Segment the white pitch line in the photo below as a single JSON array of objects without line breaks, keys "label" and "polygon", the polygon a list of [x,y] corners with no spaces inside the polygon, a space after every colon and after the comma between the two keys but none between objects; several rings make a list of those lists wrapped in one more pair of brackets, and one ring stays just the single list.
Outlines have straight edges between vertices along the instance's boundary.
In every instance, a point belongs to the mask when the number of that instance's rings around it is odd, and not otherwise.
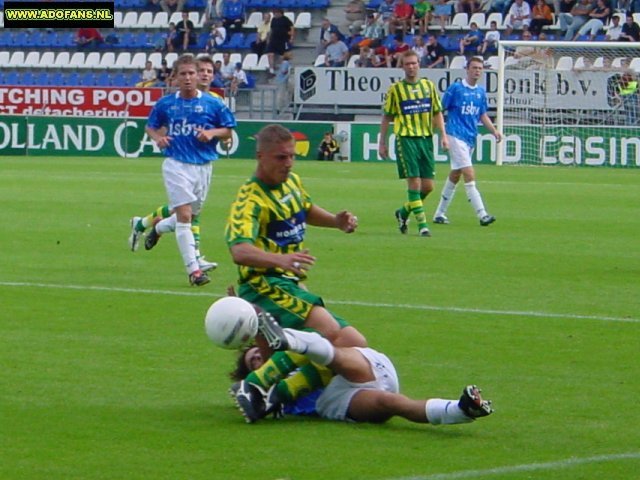
[{"label": "white pitch line", "polygon": [[573,467],[592,463],[609,462],[613,462],[623,460],[636,460],[640,459],[640,452],[630,452],[628,453],[601,455],[589,457],[574,457],[562,460],[551,462],[524,464],[491,468],[487,469],[470,470],[422,476],[402,477],[389,478],[384,480],[455,480],[489,476],[504,475],[521,472],[529,472],[543,470],[553,470]]},{"label": "white pitch line", "polygon": [[[585,320],[591,320],[609,322],[640,323],[640,319],[631,317],[614,317],[606,316],[527,311],[484,309],[480,309],[450,306],[448,307],[427,305],[402,304],[367,302],[352,300],[327,300],[333,304],[381,308],[398,308],[402,309],[464,313],[507,316],[520,316],[546,318],[555,318]],[[47,288],[54,289],[83,290],[145,294],[202,297],[221,297],[225,294],[202,291],[183,291],[114,287],[81,285],[36,283],[24,282],[0,282],[0,286],[13,287]]]}]

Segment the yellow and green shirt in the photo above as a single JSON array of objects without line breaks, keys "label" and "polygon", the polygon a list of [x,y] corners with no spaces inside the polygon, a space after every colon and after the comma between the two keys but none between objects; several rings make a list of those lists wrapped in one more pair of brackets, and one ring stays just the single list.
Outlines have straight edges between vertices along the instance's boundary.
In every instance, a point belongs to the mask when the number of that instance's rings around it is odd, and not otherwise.
[{"label": "yellow and green shirt", "polygon": [[[240,188],[232,205],[225,231],[225,239],[229,247],[239,243],[250,243],[266,252],[286,254],[302,250],[306,226],[307,214],[312,205],[311,199],[305,190],[298,175],[291,173],[285,182],[275,187],[270,187],[254,177],[249,180]],[[240,284],[257,275],[272,275],[279,276],[288,275],[283,269],[270,269],[239,266]]]},{"label": "yellow and green shirt", "polygon": [[417,83],[412,84],[402,80],[391,85],[388,90],[384,107],[384,113],[394,117],[394,132],[396,136],[407,137],[424,137],[433,135],[433,114],[437,113],[442,111],[441,100],[434,83],[428,79],[422,78]]}]

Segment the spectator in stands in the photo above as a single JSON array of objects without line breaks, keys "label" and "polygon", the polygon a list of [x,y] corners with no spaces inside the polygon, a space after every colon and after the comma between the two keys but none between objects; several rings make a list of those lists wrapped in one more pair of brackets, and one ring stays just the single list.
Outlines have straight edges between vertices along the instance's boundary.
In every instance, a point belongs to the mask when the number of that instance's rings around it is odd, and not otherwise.
[{"label": "spectator in stands", "polygon": [[619,37],[619,41],[624,41],[631,42],[640,41],[640,26],[635,22],[633,18],[633,14],[628,12],[626,15],[626,19],[625,23],[622,27],[620,36]]},{"label": "spectator in stands", "polygon": [[455,5],[456,5],[456,11],[459,13],[467,13],[469,16],[475,13],[480,11],[480,2],[477,0],[458,0]]},{"label": "spectator in stands", "polygon": [[189,18],[189,12],[183,10],[181,14],[182,19],[176,24],[176,36],[173,42],[174,50],[180,50],[186,51],[190,46],[194,46],[196,43],[196,36],[194,24]]},{"label": "spectator in stands", "polygon": [[184,11],[184,5],[186,0],[160,0],[160,8],[170,16],[173,12],[180,11]]},{"label": "spectator in stands", "polygon": [[403,33],[397,33],[394,38],[393,45],[390,50],[392,66],[393,67],[401,68],[402,66],[401,61],[402,53],[406,51],[410,50],[410,46],[405,42]]},{"label": "spectator in stands", "polygon": [[445,27],[450,21],[452,14],[452,9],[451,5],[447,3],[447,0],[438,0],[434,8],[434,17],[438,22],[442,33],[446,32],[445,31]]},{"label": "spectator in stands", "polygon": [[579,2],[572,8],[570,13],[561,13],[559,17],[560,30],[565,33],[564,41],[571,41],[580,28],[589,20],[589,14],[593,8],[592,5],[591,0],[579,0]]},{"label": "spectator in stands", "polygon": [[427,45],[427,54],[424,58],[424,65],[420,65],[428,68],[446,68],[446,52],[444,47],[440,44],[436,35],[431,34],[433,35],[429,35]]},{"label": "spectator in stands", "polygon": [[488,51],[493,52],[497,51],[498,43],[500,39],[500,33],[497,27],[497,21],[490,21],[490,29],[486,33],[479,52],[483,55]]},{"label": "spectator in stands", "polygon": [[411,33],[416,33],[416,24],[418,27],[418,31],[420,35],[424,35],[426,33],[428,26],[431,22],[433,17],[432,13],[434,8],[430,1],[424,0],[416,0],[413,6],[413,14],[411,18]]},{"label": "spectator in stands", "polygon": [[361,48],[365,46],[369,46],[370,47],[375,40],[380,40],[383,38],[384,32],[381,24],[377,22],[375,14],[369,13],[366,19],[365,25],[362,32],[363,39],[358,43],[358,47]]},{"label": "spectator in stands", "polygon": [[146,61],[145,66],[141,74],[141,82],[136,83],[136,87],[142,88],[147,87],[153,87],[157,85],[158,79],[158,72],[154,69],[151,61]]},{"label": "spectator in stands", "polygon": [[345,16],[345,22],[341,25],[342,31],[346,32],[348,31],[351,36],[360,34],[366,18],[366,7],[362,0],[350,0],[344,8]]},{"label": "spectator in stands", "polygon": [[225,28],[221,20],[216,20],[214,24],[211,29],[210,33],[208,37],[205,49],[207,53],[212,54],[220,49],[220,48],[225,42],[227,37],[227,33]]},{"label": "spectator in stands", "polygon": [[627,125],[638,125],[640,111],[640,95],[638,91],[638,80],[632,70],[626,70],[623,73],[619,81],[619,97],[624,108],[625,116]]},{"label": "spectator in stands", "polygon": [[157,73],[158,86],[163,87],[167,87],[171,83],[170,80],[172,76],[172,69],[168,67],[166,58],[161,61],[161,66]]},{"label": "spectator in stands", "polygon": [[427,54],[427,48],[424,39],[423,35],[415,35],[412,42],[411,49],[418,55],[420,66],[424,66],[422,61]]},{"label": "spectator in stands", "polygon": [[589,20],[578,30],[573,39],[575,42],[580,37],[589,33],[589,40],[593,41],[598,33],[604,28],[605,24],[609,21],[612,12],[607,0],[597,0],[596,6],[591,11],[588,16]]},{"label": "spectator in stands", "polygon": [[178,35],[176,28],[176,24],[173,22],[169,22],[169,29],[164,38],[164,44],[165,42],[164,49],[168,52],[174,52],[174,45],[177,41]]},{"label": "spectator in stands", "polygon": [[375,40],[370,47],[373,49],[373,54],[371,58],[372,67],[379,68],[384,68],[391,67],[391,56],[388,48],[379,40]]},{"label": "spectator in stands", "polygon": [[385,34],[390,34],[390,21],[392,16],[394,12],[395,5],[394,4],[394,0],[383,0],[378,8],[377,22],[379,23],[383,30]]},{"label": "spectator in stands", "polygon": [[217,21],[222,19],[221,11],[222,1],[214,0],[207,0],[204,15],[203,23],[203,27],[207,28],[208,27],[215,24]]},{"label": "spectator in stands", "polygon": [[470,51],[474,54],[480,51],[482,46],[483,40],[483,35],[481,31],[480,31],[476,22],[470,22],[470,31],[460,39],[459,46],[459,54],[462,55]]},{"label": "spectator in stands", "polygon": [[224,0],[222,10],[223,24],[229,33],[237,32],[241,32],[245,17],[245,8],[243,0]]},{"label": "spectator in stands", "polygon": [[251,43],[251,48],[252,52],[260,56],[265,52],[266,48],[271,27],[271,14],[268,12],[262,12],[262,19],[261,23],[257,27],[257,32],[255,41]]},{"label": "spectator in stands", "polygon": [[74,41],[79,48],[93,49],[97,47],[103,43],[104,39],[100,32],[95,28],[79,28],[76,32],[74,39]]},{"label": "spectator in stands", "polygon": [[369,45],[361,47],[357,58],[355,61],[355,66],[359,68],[367,68],[373,66],[372,58],[374,54]]},{"label": "spectator in stands", "polygon": [[516,0],[511,6],[507,14],[507,19],[505,23],[506,27],[505,35],[510,36],[514,29],[521,30],[528,29],[531,22],[531,9],[528,3],[523,0]]},{"label": "spectator in stands", "polygon": [[345,66],[349,56],[349,49],[343,41],[339,39],[337,31],[330,34],[330,41],[325,50],[325,61],[324,65],[327,67],[343,67]]},{"label": "spectator in stands", "polygon": [[223,57],[222,64],[220,70],[221,76],[225,87],[228,87],[231,83],[235,70],[235,66],[230,60],[230,52],[224,52]]},{"label": "spectator in stands", "polygon": [[291,51],[287,51],[282,56],[282,61],[278,67],[277,73],[275,78],[275,82],[278,88],[277,93],[277,107],[278,113],[288,107],[291,101],[293,89],[293,78],[291,75],[291,63],[293,56]]},{"label": "spectator in stands", "polygon": [[620,23],[620,16],[614,15],[611,19],[611,24],[606,28],[606,32],[605,41],[618,41],[622,32],[622,26]]},{"label": "spectator in stands", "polygon": [[211,85],[211,87],[220,88],[224,88],[225,86],[224,80],[222,74],[222,61],[216,60],[213,67],[213,75]]},{"label": "spectator in stands", "polygon": [[328,18],[324,18],[321,23],[320,35],[319,42],[318,46],[316,50],[316,54],[321,54],[325,53],[325,50],[331,41],[331,34],[335,32],[340,40],[344,40],[344,36],[336,25],[332,24]]},{"label": "spectator in stands", "polygon": [[277,8],[273,11],[274,15],[271,21],[271,28],[266,51],[268,55],[269,63],[269,73],[275,76],[275,67],[276,55],[282,56],[285,52],[290,50],[295,40],[295,31],[294,26],[290,19],[284,15],[282,8]]},{"label": "spectator in stands", "polygon": [[333,138],[332,132],[326,132],[323,137],[323,139],[318,148],[317,156],[317,160],[322,161],[333,161],[336,153],[338,152],[339,148],[338,142]]},{"label": "spectator in stands", "polygon": [[560,13],[570,13],[573,8],[576,4],[578,0],[554,0],[554,12],[559,19]]},{"label": "spectator in stands", "polygon": [[245,71],[242,68],[242,62],[236,62],[230,85],[230,92],[232,96],[237,96],[238,90],[248,85],[248,78]]},{"label": "spectator in stands", "polygon": [[541,32],[543,27],[552,25],[553,21],[553,14],[550,7],[547,4],[545,0],[537,0],[532,9],[531,20],[529,28],[533,36],[538,36]]},{"label": "spectator in stands", "polygon": [[[521,69],[553,69],[554,63],[554,58],[551,49],[544,47],[536,47],[532,45],[516,47],[513,57],[518,61],[512,68]],[[532,35],[530,31],[525,30],[522,34],[522,40],[528,41],[532,40]],[[545,40],[546,38],[542,32],[538,40]]]},{"label": "spectator in stands", "polygon": [[393,13],[389,20],[389,34],[396,34],[399,30],[403,35],[407,33],[410,27],[413,14],[413,6],[405,0],[396,0]]}]

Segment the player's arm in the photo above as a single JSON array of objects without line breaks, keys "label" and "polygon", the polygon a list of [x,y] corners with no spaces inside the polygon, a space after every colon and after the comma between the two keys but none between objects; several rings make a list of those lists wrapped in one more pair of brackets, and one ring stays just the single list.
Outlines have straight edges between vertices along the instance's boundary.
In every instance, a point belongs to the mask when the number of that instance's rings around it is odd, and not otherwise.
[{"label": "player's arm", "polygon": [[444,115],[443,115],[442,111],[433,114],[433,126],[439,130],[441,135],[440,136],[440,142],[443,149],[449,149],[449,142],[445,127]]},{"label": "player's arm", "polygon": [[311,225],[330,228],[336,228],[346,233],[351,233],[355,231],[358,224],[357,217],[350,212],[346,211],[341,211],[336,214],[335,215],[314,204],[311,207],[307,214],[307,222]]},{"label": "player's arm", "polygon": [[500,142],[502,140],[502,136],[498,130],[496,129],[487,113],[485,113],[481,115],[480,120],[487,129],[493,134],[496,139],[497,142]]},{"label": "player's arm", "polygon": [[380,127],[379,150],[379,154],[381,158],[388,158],[389,152],[387,142],[387,137],[390,123],[392,122],[394,117],[391,115],[383,114]]},{"label": "player's arm", "polygon": [[298,274],[304,274],[303,270],[308,270],[315,262],[315,257],[309,254],[307,250],[284,254],[269,252],[263,250],[248,242],[242,242],[231,245],[230,250],[232,258],[235,264],[257,268],[274,269],[278,268]]},{"label": "player's arm", "polygon": [[164,126],[156,129],[148,126],[144,128],[148,136],[157,144],[159,148],[163,149],[168,147],[172,139],[173,138],[167,135],[166,136],[167,130]]}]

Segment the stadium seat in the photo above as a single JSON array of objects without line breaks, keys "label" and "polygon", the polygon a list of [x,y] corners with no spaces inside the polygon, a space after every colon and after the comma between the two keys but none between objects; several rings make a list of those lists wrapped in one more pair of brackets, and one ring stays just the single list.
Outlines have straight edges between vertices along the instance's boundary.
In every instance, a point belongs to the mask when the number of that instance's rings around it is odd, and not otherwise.
[{"label": "stadium seat", "polygon": [[127,50],[136,49],[136,39],[135,34],[131,31],[125,31],[120,34],[118,39],[118,43],[112,46],[112,48],[121,48]]},{"label": "stadium seat", "polygon": [[153,22],[153,12],[149,11],[144,11],[140,13],[140,14],[137,20],[137,24],[136,24],[135,28],[142,29],[147,29],[152,28]]},{"label": "stadium seat", "polygon": [[347,68],[355,68],[357,67],[356,63],[357,59],[358,61],[359,55],[351,55],[349,59],[347,64]]},{"label": "stadium seat", "polygon": [[495,21],[499,30],[504,29],[504,25],[503,24],[504,22],[502,13],[498,12],[491,12],[486,19],[486,24],[487,28],[489,27],[492,21]]},{"label": "stadium seat", "polygon": [[36,85],[36,80],[34,75],[33,72],[29,71],[25,71],[22,75],[21,81],[21,85],[32,86]]},{"label": "stadium seat", "polygon": [[23,51],[14,51],[11,56],[9,61],[6,66],[10,68],[19,68],[23,66],[25,58],[25,55]]},{"label": "stadium seat", "polygon": [[285,13],[284,11],[284,16],[288,18],[293,23],[295,23],[295,13],[291,11],[286,11]]},{"label": "stadium seat", "polygon": [[[56,58],[56,54],[54,52],[48,51],[50,52],[44,52],[40,58],[40,63],[38,64],[38,68],[52,68],[53,66],[53,62],[54,62]],[[2,62],[0,62],[0,65],[2,65]]]},{"label": "stadium seat", "polygon": [[94,72],[88,71],[89,72],[85,72],[80,75],[80,81],[81,85],[87,87],[91,87],[96,85],[96,76]]},{"label": "stadium seat", "polygon": [[12,32],[8,30],[0,29],[0,48],[11,47],[13,44],[13,34]]},{"label": "stadium seat", "polygon": [[323,54],[319,54],[316,58],[314,62],[314,66],[316,67],[323,66],[325,63],[325,55]]},{"label": "stadium seat", "polygon": [[249,53],[243,58],[242,65],[243,70],[250,71],[257,70],[257,67],[259,58],[257,54],[253,53]]},{"label": "stadium seat", "polygon": [[467,59],[464,55],[455,55],[450,61],[449,65],[449,69],[463,69],[465,68]]},{"label": "stadium seat", "polygon": [[622,62],[627,59],[625,58],[627,57],[617,57],[612,60],[611,65],[614,68],[621,68],[622,66]]},{"label": "stadium seat", "polygon": [[467,28],[470,28],[470,24],[475,22],[477,24],[478,28],[482,30],[489,27],[485,27],[485,13],[481,12],[477,12],[477,13],[472,14],[468,24]]},{"label": "stadium seat", "polygon": [[63,68],[72,69],[76,69],[85,68],[85,62],[86,54],[83,52],[74,52],[70,59],[68,60],[68,64]]},{"label": "stadium seat", "polygon": [[[167,23],[175,23],[176,25],[182,20],[181,13],[182,12],[177,11],[172,13],[169,19],[169,22]],[[169,25],[167,24],[165,27],[166,27]]]},{"label": "stadium seat", "polygon": [[9,51],[0,51],[0,65],[6,65],[10,62],[9,61],[11,54]]},{"label": "stadium seat", "polygon": [[173,52],[171,52],[166,54],[165,59],[166,59],[168,68],[172,68],[174,63],[178,56],[177,53]]},{"label": "stadium seat", "polygon": [[63,80],[65,86],[79,86],[80,84],[80,77],[78,73],[79,72],[70,72],[65,75]]},{"label": "stadium seat", "polygon": [[487,58],[485,62],[485,67],[492,70],[498,70],[499,62],[499,57],[495,55]]},{"label": "stadium seat", "polygon": [[51,72],[49,76],[49,85],[52,86],[63,86],[64,84],[64,75],[60,72]]},{"label": "stadium seat", "polygon": [[199,12],[195,11],[190,11],[189,14],[189,19],[193,22],[195,30],[196,29],[201,29],[203,25],[204,21],[204,15],[201,15]]},{"label": "stadium seat", "polygon": [[115,64],[116,56],[114,52],[104,52],[100,58],[100,61],[97,67],[99,69],[107,69],[107,70],[115,68]]},{"label": "stadium seat", "polygon": [[118,29],[122,28],[123,18],[124,15],[122,11],[118,10],[114,12],[114,28]]},{"label": "stadium seat", "polygon": [[10,71],[5,73],[5,85],[20,85],[21,83],[21,75],[16,71]]},{"label": "stadium seat", "polygon": [[259,71],[265,70],[265,71],[269,69],[269,59],[267,54],[262,54],[264,55],[261,55],[257,66],[254,70],[261,70]]},{"label": "stadium seat", "polygon": [[95,78],[95,85],[98,86],[106,87],[111,85],[111,78],[108,72],[107,71],[104,71],[96,73]]},{"label": "stadium seat", "polygon": [[166,12],[162,11],[161,12],[157,12],[153,18],[153,24],[152,22],[151,28],[158,29],[168,29],[169,19],[168,15]]},{"label": "stadium seat", "polygon": [[571,70],[573,67],[573,58],[569,56],[561,56],[560,58],[559,56],[556,66],[556,70]]},{"label": "stadium seat", "polygon": [[640,72],[640,58],[636,57],[637,58],[633,58],[630,63],[630,68],[636,72]]},{"label": "stadium seat", "polygon": [[140,52],[136,53],[132,56],[130,69],[135,70],[140,70],[144,69],[147,59],[147,54],[143,52]]},{"label": "stadium seat", "polygon": [[246,90],[255,88],[256,84],[256,80],[254,76],[249,74],[247,74],[247,84],[239,88],[242,89]]},{"label": "stadium seat", "polygon": [[233,33],[227,42],[220,46],[220,48],[238,50],[244,47],[244,34],[239,32],[237,33]]},{"label": "stadium seat", "polygon": [[132,56],[130,52],[120,52],[117,56],[115,61],[110,69],[127,69],[132,68]]},{"label": "stadium seat", "polygon": [[115,27],[117,28],[122,29],[128,29],[133,28],[137,25],[138,21],[138,13],[133,11],[128,11],[130,12],[125,13],[123,18],[122,23],[119,27]]},{"label": "stadium seat", "polygon": [[159,69],[161,67],[162,55],[160,52],[153,52],[148,56],[148,60],[152,62],[153,68]]},{"label": "stadium seat", "polygon": [[129,79],[128,78],[125,74],[121,73],[116,73],[116,74],[112,76],[111,81],[112,86],[121,87],[123,87],[134,86],[129,83]]},{"label": "stadium seat", "polygon": [[311,20],[311,12],[300,12],[296,18],[294,25],[295,29],[300,30],[310,29],[312,25]]},{"label": "stadium seat", "polygon": [[243,28],[252,29],[257,29],[258,25],[263,22],[262,21],[262,12],[259,11],[255,11],[250,14],[247,20],[243,25]]},{"label": "stadium seat", "polygon": [[40,58],[40,53],[38,52],[32,51],[27,54],[23,62],[23,67],[26,68],[34,68],[38,66],[39,66]]},{"label": "stadium seat", "polygon": [[468,28],[469,22],[469,18],[467,13],[461,13],[459,12],[454,15],[450,25],[445,26],[445,30],[462,30]]},{"label": "stadium seat", "polygon": [[251,32],[245,36],[242,47],[242,49],[248,50],[251,49],[251,44],[256,41],[257,37],[257,32]]}]

